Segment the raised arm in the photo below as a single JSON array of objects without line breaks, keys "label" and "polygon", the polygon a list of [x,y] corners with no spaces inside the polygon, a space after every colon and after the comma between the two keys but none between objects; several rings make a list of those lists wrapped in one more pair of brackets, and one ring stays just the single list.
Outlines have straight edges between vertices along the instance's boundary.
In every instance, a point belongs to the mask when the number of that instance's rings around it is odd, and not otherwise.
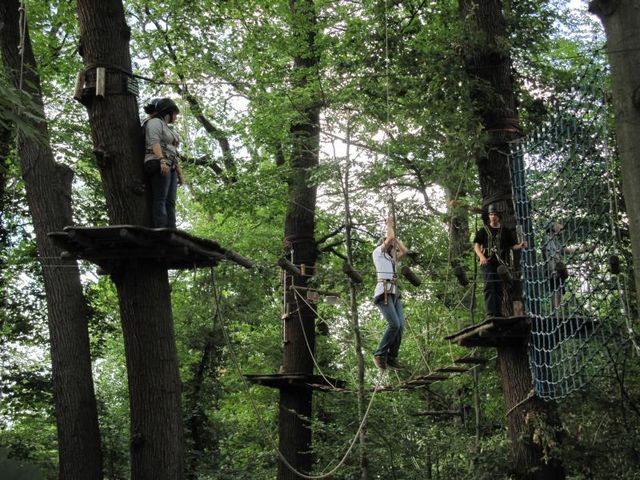
[{"label": "raised arm", "polygon": [[394,223],[392,218],[388,218],[386,225],[386,234],[385,239],[383,243],[383,250],[388,252],[395,242],[395,234]]}]

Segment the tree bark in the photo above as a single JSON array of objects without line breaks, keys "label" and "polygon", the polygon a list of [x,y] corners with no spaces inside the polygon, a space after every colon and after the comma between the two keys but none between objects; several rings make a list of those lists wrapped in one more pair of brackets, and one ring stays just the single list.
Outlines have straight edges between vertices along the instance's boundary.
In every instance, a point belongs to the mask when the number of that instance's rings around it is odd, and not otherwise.
[{"label": "tree bark", "polygon": [[616,121],[616,133],[618,150],[621,161],[623,190],[628,217],[633,257],[633,267],[636,291],[636,297],[640,299],[640,190],[637,184],[640,174],[640,137],[637,132],[640,121],[640,8],[635,0],[593,0],[589,6],[589,10],[598,16],[604,26],[607,38],[607,48],[611,68],[613,99]]},{"label": "tree bark", "polygon": [[[307,287],[309,276],[313,274],[317,255],[317,248],[314,237],[315,229],[316,187],[310,184],[312,169],[318,165],[320,127],[319,123],[320,107],[319,96],[312,82],[319,60],[316,51],[317,22],[313,0],[289,0],[294,51],[294,84],[297,89],[312,89],[311,100],[307,103],[298,106],[299,117],[290,128],[292,141],[290,163],[291,172],[288,191],[289,202],[285,222],[285,248],[292,256],[294,265],[305,265],[305,275],[295,275],[293,279],[294,286]],[[279,440],[280,450],[294,468],[302,472],[309,472],[312,464],[311,444],[312,436],[310,421],[312,409],[312,390],[285,388],[280,390]],[[286,293],[287,317],[284,321],[285,334],[282,373],[297,373],[312,374],[314,369],[313,358],[315,347],[315,312],[297,298],[294,291],[287,289]],[[280,460],[278,467],[278,480],[299,478]]]},{"label": "tree bark", "polygon": [[[8,234],[6,226],[6,191],[8,168],[8,157],[11,147],[12,131],[8,128],[0,127],[0,272],[2,272],[5,266],[4,257],[5,259],[5,251],[7,247]],[[0,305],[5,306],[6,295],[4,278],[0,274]],[[0,331],[2,328],[3,316],[0,316]],[[3,344],[0,341],[0,346]]]},{"label": "tree bark", "polygon": [[[6,0],[0,4],[0,31],[3,59],[13,84],[29,93],[42,119],[34,126],[40,135],[39,139],[29,138],[20,133],[18,139],[18,152],[29,208],[33,221],[39,259],[42,266],[48,313],[54,395],[57,429],[59,461],[59,479],[102,479],[102,455],[96,403],[93,385],[87,321],[89,311],[83,294],[77,262],[68,260],[60,260],[60,250],[48,239],[47,232],[57,231],[72,223],[71,194],[72,171],[67,167],[55,162],[50,146],[39,77],[28,31],[25,31],[23,57],[19,56],[17,48],[20,42],[18,0]],[[23,65],[22,82],[20,78],[21,62]]]},{"label": "tree bark", "polygon": [[[116,266],[111,273],[119,295],[129,382],[131,426],[131,479],[183,479],[184,454],[179,372],[166,267],[160,263],[138,261]],[[127,94],[110,94],[108,90],[104,98],[89,96],[83,100],[88,111],[92,137],[106,198],[109,217],[111,224],[151,225],[145,194],[142,157],[144,149],[136,98]],[[98,65],[107,67],[107,81],[132,70],[129,48],[130,28],[126,25],[122,0],[77,0],[77,8],[80,24],[81,50],[88,79]]]},{"label": "tree bark", "polygon": [[[511,74],[511,61],[509,51],[499,45],[508,37],[501,0],[460,0],[459,5],[462,18],[473,37],[478,36],[480,41],[466,49],[472,53],[465,58],[466,65],[471,81],[471,95],[475,111],[486,132],[485,151],[477,157],[480,184],[484,207],[494,203],[503,213],[501,219],[503,227],[513,231],[515,227],[509,159],[509,141],[516,138],[519,134],[515,96]],[[545,431],[555,432],[559,429],[554,406],[535,399],[526,400],[532,390],[532,379],[525,342],[498,348],[498,355],[501,368],[501,381],[508,411],[508,425],[516,471],[519,478],[556,480],[565,478],[564,469],[559,461],[545,462],[542,448],[533,438],[535,431],[531,425],[533,421],[539,421],[546,424]],[[513,315],[515,301],[520,299],[520,288],[514,288],[505,295],[505,315]],[[518,279],[519,257],[514,255],[515,278]]]}]

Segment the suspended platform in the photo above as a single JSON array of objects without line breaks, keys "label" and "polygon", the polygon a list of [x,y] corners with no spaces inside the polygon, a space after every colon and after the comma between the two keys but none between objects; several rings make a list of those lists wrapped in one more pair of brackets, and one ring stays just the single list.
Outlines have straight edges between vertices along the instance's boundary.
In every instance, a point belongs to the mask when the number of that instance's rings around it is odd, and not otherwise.
[{"label": "suspended platform", "polygon": [[243,375],[249,382],[267,387],[280,389],[287,388],[301,388],[325,391],[343,391],[346,385],[345,380],[338,380],[333,378],[320,375],[290,373],[292,374],[247,374]]},{"label": "suspended platform", "polygon": [[52,232],[47,235],[63,250],[62,257],[80,259],[95,263],[108,272],[114,267],[136,260],[143,260],[161,262],[169,269],[186,269],[215,266],[222,260],[230,261],[246,268],[253,268],[253,262],[211,240],[196,237],[180,230],[168,228],[150,228],[132,225],[112,225],[99,227],[82,227],[68,226],[61,232]]},{"label": "suspended platform", "polygon": [[531,324],[529,318],[525,316],[515,316],[513,317],[495,317],[489,318],[478,324],[470,325],[451,335],[444,338],[463,347],[495,347],[507,345],[523,341],[529,337],[531,329]]}]

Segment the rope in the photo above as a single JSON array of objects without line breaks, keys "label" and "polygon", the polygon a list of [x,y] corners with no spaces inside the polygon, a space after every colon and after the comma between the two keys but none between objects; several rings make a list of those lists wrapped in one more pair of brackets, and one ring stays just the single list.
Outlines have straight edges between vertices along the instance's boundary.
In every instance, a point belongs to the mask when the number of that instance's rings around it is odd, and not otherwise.
[{"label": "rope", "polygon": [[[376,384],[362,420],[358,428],[345,453],[337,464],[329,471],[320,475],[308,475],[298,471],[292,466],[276,444],[258,408],[252,393],[248,382],[242,374],[242,370],[236,353],[227,330],[221,308],[220,297],[215,279],[214,267],[211,267],[211,283],[217,308],[216,309],[216,315],[237,374],[242,379],[254,412],[263,430],[267,433],[267,437],[272,448],[283,463],[292,473],[304,479],[311,480],[320,480],[329,477],[337,472],[343,465],[351,452],[370,413],[374,399],[380,387],[381,382],[383,378],[383,372],[379,372]],[[324,470],[330,467],[326,466]]]},{"label": "rope", "polygon": [[[613,154],[608,145],[607,121],[610,115],[603,91],[603,71],[591,61],[580,75],[575,89],[559,102],[545,124],[518,143],[510,161],[516,219],[531,247],[522,253],[521,265],[523,272],[526,308],[532,321],[531,344],[532,370],[535,392],[539,398],[558,400],[585,386],[596,374],[612,361],[605,349],[613,348],[616,352],[625,353],[625,342],[618,341],[620,330],[629,331],[623,291],[618,278],[617,289],[603,266],[608,263],[608,257],[619,250],[618,240],[616,193],[619,189],[612,170]],[[551,221],[566,223],[562,234],[549,232]],[[540,244],[542,260],[536,258],[535,239],[536,232],[542,237]],[[560,263],[568,265],[562,274],[556,268]],[[581,248],[565,248],[580,242]],[[536,192],[529,198],[528,191]]]},{"label": "rope", "polygon": [[514,410],[536,396],[534,390],[532,389],[523,400],[522,400],[516,404],[506,412],[505,416],[509,416]]},{"label": "rope", "polygon": [[334,390],[338,390],[336,386],[326,377],[317,361],[308,339],[304,326],[299,301],[298,303],[298,298],[301,298],[306,305],[322,320],[317,311],[317,310],[312,307],[302,295],[300,295],[299,291],[292,285],[294,291],[296,302],[298,317],[300,325],[307,348],[310,355],[315,366],[322,377]]}]

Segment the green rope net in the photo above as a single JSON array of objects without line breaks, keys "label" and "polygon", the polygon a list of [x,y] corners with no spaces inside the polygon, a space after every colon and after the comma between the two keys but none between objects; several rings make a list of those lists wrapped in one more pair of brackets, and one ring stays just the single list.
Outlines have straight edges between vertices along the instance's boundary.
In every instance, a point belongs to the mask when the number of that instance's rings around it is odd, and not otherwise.
[{"label": "green rope net", "polygon": [[625,247],[618,239],[617,227],[624,220],[617,210],[618,186],[615,170],[617,163],[609,146],[609,107],[605,100],[605,70],[592,64],[586,69],[575,90],[556,102],[556,107],[541,127],[520,141],[511,157],[516,219],[530,248],[523,250],[521,260],[525,305],[532,322],[530,343],[531,363],[536,395],[545,399],[561,399],[582,387],[625,350],[628,338],[624,335],[627,310],[619,271],[615,264]]}]

